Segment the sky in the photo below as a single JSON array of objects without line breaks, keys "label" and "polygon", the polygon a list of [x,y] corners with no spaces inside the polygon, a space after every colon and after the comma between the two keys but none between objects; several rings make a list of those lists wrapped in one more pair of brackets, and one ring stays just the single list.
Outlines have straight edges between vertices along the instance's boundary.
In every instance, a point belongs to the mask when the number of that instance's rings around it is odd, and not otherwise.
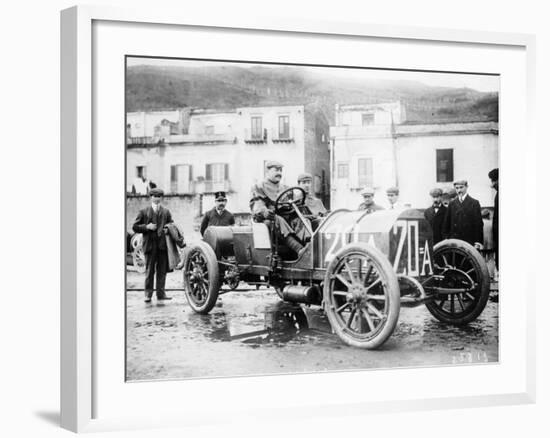
[{"label": "sky", "polygon": [[[401,71],[372,69],[312,67],[303,67],[305,68],[312,69],[317,73],[324,76],[336,76],[342,78],[352,78],[356,79],[363,78],[371,80],[381,79],[386,80],[404,80],[417,81],[427,85],[460,88],[465,87],[484,92],[499,92],[499,77],[494,75],[454,73],[407,71]],[[209,61],[195,61],[171,59],[149,58],[128,58],[127,63],[128,66],[142,65],[159,66],[184,66],[201,67],[231,65],[237,65],[244,68],[250,68],[262,64],[232,63],[228,63]],[[262,66],[273,68],[283,68],[288,66],[270,65],[264,65]]]}]

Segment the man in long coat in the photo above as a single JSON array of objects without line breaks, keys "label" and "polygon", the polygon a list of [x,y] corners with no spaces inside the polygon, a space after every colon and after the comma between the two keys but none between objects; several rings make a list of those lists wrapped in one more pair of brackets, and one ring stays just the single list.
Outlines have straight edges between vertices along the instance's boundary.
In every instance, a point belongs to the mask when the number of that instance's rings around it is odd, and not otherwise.
[{"label": "man in long coat", "polygon": [[443,240],[443,225],[448,207],[443,206],[442,199],[443,191],[439,188],[435,188],[430,191],[430,195],[432,198],[432,205],[423,212],[426,219],[431,225],[433,233],[433,245]]},{"label": "man in long coat", "polygon": [[[262,222],[267,221],[269,226],[275,226],[279,237],[281,238],[284,244],[296,253],[299,258],[304,248],[303,243],[305,239],[305,235],[304,230],[295,230],[289,223],[289,218],[280,216],[275,214],[275,202],[279,195],[288,188],[280,183],[282,178],[282,171],[283,165],[277,161],[268,161],[266,165],[266,176],[264,181],[253,185],[251,189],[250,206],[254,222]],[[302,241],[299,240],[298,233]]]},{"label": "man in long coat", "polygon": [[159,301],[172,299],[165,294],[165,281],[169,265],[164,226],[173,222],[170,211],[161,205],[161,199],[164,194],[162,190],[155,188],[150,190],[151,205],[139,211],[132,228],[134,232],[143,234],[143,248],[145,256],[146,266],[145,291],[145,302],[150,302],[153,294],[155,274],[156,272],[156,294]]},{"label": "man in long coat", "polygon": [[443,227],[443,234],[445,238],[453,238],[463,240],[474,246],[479,250],[483,249],[483,224],[480,205],[478,201],[467,194],[468,184],[466,180],[459,180],[454,182],[454,187],[457,192],[457,197],[449,203]]}]

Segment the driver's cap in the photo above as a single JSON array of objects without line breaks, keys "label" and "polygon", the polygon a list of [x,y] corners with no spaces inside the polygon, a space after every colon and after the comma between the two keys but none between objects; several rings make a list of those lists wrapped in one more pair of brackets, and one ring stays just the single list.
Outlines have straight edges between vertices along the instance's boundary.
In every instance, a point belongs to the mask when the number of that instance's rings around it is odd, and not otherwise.
[{"label": "driver's cap", "polygon": [[307,173],[302,173],[298,176],[297,181],[298,183],[302,181],[308,180],[312,180],[313,179],[311,174]]},{"label": "driver's cap", "polygon": [[361,191],[361,195],[363,196],[366,195],[374,195],[375,193],[374,189],[371,187],[366,187]]},{"label": "driver's cap", "polygon": [[283,166],[284,165],[280,162],[275,160],[269,160],[271,161],[267,161],[266,166],[267,170],[268,169],[272,167],[278,167],[282,168]]}]

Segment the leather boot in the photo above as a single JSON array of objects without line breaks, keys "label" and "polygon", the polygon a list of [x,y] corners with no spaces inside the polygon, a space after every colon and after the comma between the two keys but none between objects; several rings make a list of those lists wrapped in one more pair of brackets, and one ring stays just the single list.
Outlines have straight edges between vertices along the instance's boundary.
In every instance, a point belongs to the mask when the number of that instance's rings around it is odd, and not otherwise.
[{"label": "leather boot", "polygon": [[292,235],[290,234],[285,237],[284,242],[285,245],[294,251],[297,255],[299,257],[304,249],[304,246]]}]

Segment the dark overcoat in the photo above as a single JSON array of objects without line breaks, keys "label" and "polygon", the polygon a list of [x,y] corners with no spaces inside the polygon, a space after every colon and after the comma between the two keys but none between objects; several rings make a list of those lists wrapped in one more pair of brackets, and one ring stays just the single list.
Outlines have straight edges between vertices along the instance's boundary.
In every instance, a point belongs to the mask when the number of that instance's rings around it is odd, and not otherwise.
[{"label": "dark overcoat", "polygon": [[228,226],[235,225],[235,220],[233,214],[226,210],[224,210],[221,215],[217,212],[215,206],[214,208],[206,212],[202,220],[200,230],[202,236],[206,230],[210,226]]},{"label": "dark overcoat", "polygon": [[444,238],[453,238],[463,240],[473,245],[476,242],[483,243],[483,224],[480,205],[478,201],[467,194],[461,204],[458,196],[450,202],[447,210],[443,228],[443,234]]},{"label": "dark overcoat", "polygon": [[[143,249],[145,253],[151,252],[155,248],[163,251],[167,250],[165,237],[164,226],[169,223],[173,222],[170,211],[161,205],[160,204],[157,214],[154,211],[151,205],[139,211],[132,228],[134,232],[143,234]],[[157,224],[157,230],[149,230],[145,227],[150,223]]]},{"label": "dark overcoat", "polygon": [[433,234],[433,244],[436,244],[444,239],[443,234],[443,226],[447,210],[447,207],[441,204],[439,208],[438,206],[437,212],[433,205],[425,210],[424,213],[425,218],[430,224],[432,228]]}]

